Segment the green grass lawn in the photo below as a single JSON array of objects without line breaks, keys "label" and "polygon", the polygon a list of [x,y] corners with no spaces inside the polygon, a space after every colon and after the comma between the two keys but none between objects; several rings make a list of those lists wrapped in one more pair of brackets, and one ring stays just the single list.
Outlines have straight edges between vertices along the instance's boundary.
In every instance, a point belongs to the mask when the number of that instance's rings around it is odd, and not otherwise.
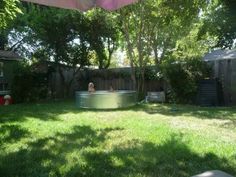
[{"label": "green grass lawn", "polygon": [[61,176],[69,177],[92,176],[101,177],[124,177],[128,176],[133,177],[146,176],[169,177],[187,177],[204,171],[217,169],[222,170],[236,176],[236,108],[205,108],[190,106],[177,106],[178,111],[172,111],[172,105],[143,105],[128,109],[104,111],[82,110],[76,108],[73,102],[58,103],[53,103],[16,105],[5,107],[0,107],[0,177],[57,177]]}]

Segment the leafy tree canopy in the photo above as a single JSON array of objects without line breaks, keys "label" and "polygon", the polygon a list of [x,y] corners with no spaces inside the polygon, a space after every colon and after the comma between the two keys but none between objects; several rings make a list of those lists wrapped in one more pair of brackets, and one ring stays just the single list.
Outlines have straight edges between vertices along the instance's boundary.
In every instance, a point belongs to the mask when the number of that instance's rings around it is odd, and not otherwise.
[{"label": "leafy tree canopy", "polygon": [[101,9],[94,9],[86,14],[87,20],[88,18],[89,24],[88,28],[89,34],[88,38],[92,51],[93,49],[96,53],[96,57],[95,64],[97,64],[98,65],[100,69],[105,69],[109,67],[110,65],[112,55],[114,51],[118,48],[119,40],[119,29],[116,16],[115,13],[109,13]]},{"label": "leafy tree canopy", "polygon": [[17,6],[18,0],[1,0],[0,3],[0,29],[5,28],[6,28],[7,24],[16,17],[17,13],[21,13],[21,11]]},{"label": "leafy tree canopy", "polygon": [[207,37],[205,35],[209,34],[216,37],[217,39],[217,43],[215,47],[228,48],[232,48],[234,43],[234,41],[236,38],[236,8],[236,1],[234,0],[213,0],[210,7],[209,7],[204,15],[203,14],[204,20],[204,24],[201,31],[199,33],[199,38],[203,38]]}]

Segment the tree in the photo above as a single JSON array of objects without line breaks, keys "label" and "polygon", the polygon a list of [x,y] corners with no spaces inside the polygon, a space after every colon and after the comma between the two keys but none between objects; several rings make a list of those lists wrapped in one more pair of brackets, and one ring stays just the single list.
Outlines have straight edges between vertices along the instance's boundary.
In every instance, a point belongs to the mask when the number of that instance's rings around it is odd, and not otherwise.
[{"label": "tree", "polygon": [[[61,85],[63,89],[62,96],[68,96],[70,88],[75,76],[81,68],[89,65],[89,48],[87,40],[86,42],[87,31],[84,31],[85,22],[83,14],[77,12],[71,11],[52,8],[48,8],[36,6],[36,8],[32,8],[30,12],[31,21],[29,21],[29,27],[33,32],[32,38],[34,38],[34,41],[38,43],[39,47],[40,54],[45,57],[46,60],[55,62],[55,66],[58,71],[60,75],[61,81]],[[73,70],[72,79],[66,80],[65,74],[65,70]],[[44,53],[44,55],[41,54]]]},{"label": "tree", "polygon": [[[30,59],[32,57],[49,61],[53,61],[60,74],[61,81],[63,89],[63,94],[67,95],[75,76],[80,69],[90,64],[90,56],[93,50],[96,53],[97,63],[102,70],[109,67],[112,55],[118,45],[118,30],[113,15],[101,10],[92,11],[86,14],[74,11],[52,8],[25,3],[22,9],[24,13],[17,18],[6,28],[0,32],[2,34],[1,47],[7,50],[14,50]],[[72,79],[68,80],[65,78],[63,70],[68,69],[73,70]]]},{"label": "tree", "polygon": [[130,58],[130,62],[132,70],[132,79],[136,87],[135,70],[134,66],[139,67],[141,73],[139,78],[137,84],[138,91],[143,91],[144,87],[144,82],[145,68],[152,57],[154,53],[155,64],[159,64],[168,53],[172,52],[176,45],[177,40],[188,34],[190,30],[192,25],[198,17],[200,10],[205,6],[205,2],[196,0],[192,1],[177,1],[171,2],[164,0],[160,1],[154,0],[146,0],[129,7],[120,10],[120,19],[122,26],[122,31],[124,38],[127,50],[128,56]]},{"label": "tree", "polygon": [[96,9],[86,14],[89,20],[89,24],[88,28],[89,32],[89,37],[88,35],[90,45],[92,50],[96,51],[96,62],[98,65],[99,69],[107,69],[110,65],[113,52],[118,48],[119,36],[119,29],[118,31],[116,16],[112,13],[105,12],[104,10],[100,9]]},{"label": "tree", "polygon": [[30,47],[25,45],[28,43],[34,44],[32,41],[32,35],[31,37],[32,30],[28,27],[28,23],[29,15],[26,10],[25,6],[28,7],[26,3],[22,3],[20,7],[19,5],[20,10],[19,11],[23,13],[18,13],[16,17],[8,22],[6,26],[4,28],[0,28],[0,50],[10,50],[18,53],[25,57],[25,56],[29,56],[29,49],[34,47],[33,46],[32,44]]},{"label": "tree", "polygon": [[[146,31],[148,27],[144,24],[146,19],[144,17],[145,13],[146,13],[144,5],[147,4],[142,1],[142,3],[137,4],[133,6],[125,8],[121,10],[120,11],[120,17],[119,15],[121,26],[121,31],[123,35],[125,43],[128,56],[130,60],[131,70],[131,78],[133,82],[133,88],[136,89],[136,83],[137,85],[136,76],[136,71],[135,67],[139,66],[141,69],[141,82],[145,81],[144,80],[144,69],[146,62],[144,62],[145,53],[147,53],[146,57],[150,55],[150,45],[146,45],[150,42],[143,39]],[[143,88],[140,83],[140,85],[138,85],[138,91],[142,91]],[[138,59],[138,65],[135,60],[137,57]]]},{"label": "tree", "polygon": [[204,38],[199,39],[199,38],[198,34],[202,27],[202,22],[198,22],[200,23],[195,23],[189,33],[189,34],[183,37],[179,40],[176,42],[176,46],[174,51],[172,52],[171,57],[178,58],[202,58],[204,54],[205,54],[210,51],[208,50],[212,48],[217,44],[216,38],[215,38],[208,34],[206,34]]},{"label": "tree", "polygon": [[228,48],[232,48],[234,43],[234,41],[236,38],[236,20],[235,22],[236,16],[236,10],[235,12],[236,6],[236,1],[234,0],[212,0],[207,10],[203,15],[204,24],[200,32],[199,33],[199,38],[201,39],[205,38],[206,35],[210,35],[217,38],[217,42],[215,46],[215,47]]},{"label": "tree", "polygon": [[192,0],[194,1],[177,1],[170,3],[166,1],[162,1],[158,6],[153,8],[154,12],[152,12],[150,20],[152,25],[151,26],[152,30],[150,34],[151,45],[152,47],[155,58],[155,63],[160,64],[162,60],[167,56],[165,55],[171,54],[174,50],[176,46],[176,42],[189,34],[194,27],[195,23],[199,21],[199,14],[201,10],[205,8],[207,4],[206,1]]},{"label": "tree", "polygon": [[0,29],[5,28],[7,27],[8,23],[16,17],[17,13],[20,13],[21,11],[17,6],[18,0],[1,0],[0,3]]}]

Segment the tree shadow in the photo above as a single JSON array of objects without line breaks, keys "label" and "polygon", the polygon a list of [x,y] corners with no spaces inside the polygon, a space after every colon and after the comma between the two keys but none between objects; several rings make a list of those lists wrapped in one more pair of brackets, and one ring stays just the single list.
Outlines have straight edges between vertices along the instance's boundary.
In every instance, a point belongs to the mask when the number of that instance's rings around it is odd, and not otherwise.
[{"label": "tree shadow", "polygon": [[82,150],[82,149],[98,147],[100,143],[104,142],[108,133],[112,131],[123,131],[119,128],[108,128],[99,130],[95,130],[88,126],[75,126],[70,133],[59,133],[52,137],[48,137],[29,142],[26,146],[18,151],[5,154],[0,156],[0,176],[5,177],[18,177],[33,176],[37,177],[46,176],[67,176],[60,173],[60,168],[64,166],[68,163],[67,158],[67,154],[78,152]]},{"label": "tree shadow", "polygon": [[208,170],[217,169],[225,171],[234,175],[236,174],[236,159],[229,161],[212,153],[198,154],[192,151],[182,139],[181,135],[174,135],[162,144],[155,144],[150,142],[137,140],[135,139],[122,141],[117,145],[113,145],[112,148],[106,149],[105,143],[109,138],[108,134],[114,131],[124,131],[120,128],[94,129],[88,126],[76,126],[68,133],[59,133],[52,137],[48,137],[32,141],[27,144],[26,148],[23,148],[18,151],[5,154],[0,156],[0,176],[7,177],[26,177],[63,176],[69,177],[90,176],[97,176],[101,177],[112,176],[122,177],[127,176],[141,176],[180,177],[190,176]]},{"label": "tree shadow", "polygon": [[20,139],[25,137],[28,136],[29,132],[25,129],[18,125],[1,125],[0,128],[0,148],[4,143],[8,142],[6,143],[12,143],[20,140]]},{"label": "tree shadow", "polygon": [[39,119],[43,121],[59,121],[58,115],[72,112],[75,113],[79,113],[83,110],[76,109],[75,105],[71,102],[52,102],[48,103],[44,103],[40,104],[33,103],[35,104],[21,104],[13,105],[5,107],[0,107],[0,113],[1,111],[0,118],[0,123],[15,122],[22,122],[26,120],[28,119],[26,118],[32,118]]},{"label": "tree shadow", "polygon": [[78,114],[88,112],[113,112],[120,111],[135,110],[138,108],[136,107],[127,108],[115,109],[107,109],[109,110],[101,109],[84,109],[76,107],[76,106],[75,102],[69,101],[60,101],[58,102],[54,102],[38,104],[34,103],[35,104],[23,104],[13,105],[5,107],[5,106],[0,107],[0,123],[17,122],[21,122],[26,121],[28,117],[29,118],[39,119],[43,121],[60,121],[59,115],[69,113]]},{"label": "tree shadow", "polygon": [[207,170],[218,169],[223,170],[230,173],[235,175],[236,171],[234,167],[235,164],[231,164],[225,159],[217,157],[214,153],[207,153],[201,156],[193,152],[184,144],[179,136],[173,135],[171,139],[161,145],[157,145],[149,142],[141,142],[137,140],[133,140],[127,143],[130,145],[127,147],[116,146],[112,151],[108,152],[101,152],[89,153],[85,154],[86,161],[90,165],[82,171],[77,167],[71,170],[66,176],[115,176],[119,177],[124,176],[138,176],[181,177],[188,177],[193,175]]},{"label": "tree shadow", "polygon": [[159,114],[172,117],[181,116],[198,118],[199,119],[214,119],[223,120],[226,122],[221,125],[223,127],[232,128],[236,128],[236,108],[234,107],[203,107],[187,105],[183,105],[165,104],[149,104],[147,105],[142,105],[144,106],[139,109],[149,114]]},{"label": "tree shadow", "polygon": [[79,114],[87,112],[92,113],[90,112],[97,113],[102,112],[104,113],[109,112],[113,112],[132,111],[136,112],[138,111],[145,112],[152,115],[159,114],[171,117],[181,116],[190,117],[201,119],[216,119],[225,121],[218,125],[225,128],[236,128],[236,108],[232,107],[225,107],[209,108],[187,105],[162,104],[146,104],[138,105],[133,107],[118,109],[99,110],[93,109],[83,109],[77,108],[74,102],[70,101],[59,101],[61,102],[56,102],[37,104],[26,104],[14,105],[6,107],[0,107],[0,123],[21,122],[26,121],[28,118],[39,119],[43,121],[60,121],[59,115],[68,113]]},{"label": "tree shadow", "polygon": [[58,115],[69,113],[80,114],[80,113],[89,112],[112,112],[133,110],[137,110],[138,106],[127,107],[129,108],[108,109],[94,109],[78,108],[74,100],[60,100],[58,101],[52,101],[37,103],[29,103],[15,104],[8,106],[0,106],[0,123],[15,122],[19,122],[27,120],[27,118],[32,118],[39,119],[45,121],[59,121]]},{"label": "tree shadow", "polygon": [[79,114],[87,112],[91,112],[95,113],[104,112],[102,113],[111,112],[133,111],[135,112],[139,111],[154,115],[156,114],[160,114],[171,117],[181,116],[198,118],[199,119],[216,119],[225,121],[219,126],[226,128],[236,128],[236,108],[232,107],[228,107],[224,108],[220,107],[214,108],[208,108],[195,106],[185,105],[161,104],[146,104],[138,105],[133,107],[118,109],[99,110],[93,109],[83,109],[77,108],[74,102],[68,101],[64,102],[63,100],[59,102],[55,102],[39,104],[27,104],[15,105],[7,107],[0,107],[0,123],[16,122],[20,122],[25,121],[29,118],[39,119],[43,121],[60,121],[59,115],[68,113]]}]

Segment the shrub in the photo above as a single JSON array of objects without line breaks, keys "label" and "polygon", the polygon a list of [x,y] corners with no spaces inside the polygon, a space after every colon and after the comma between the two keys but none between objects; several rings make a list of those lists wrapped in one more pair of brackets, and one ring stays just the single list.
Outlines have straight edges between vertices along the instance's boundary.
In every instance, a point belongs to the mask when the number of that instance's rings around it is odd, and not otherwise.
[{"label": "shrub", "polygon": [[210,76],[211,69],[207,66],[207,64],[200,59],[198,58],[189,58],[187,59],[169,59],[162,63],[161,65],[161,69],[163,73],[165,78],[168,82],[170,86],[170,89],[167,95],[170,101],[180,103],[192,103],[195,101],[197,93],[198,85],[198,83],[200,80]]},{"label": "shrub", "polygon": [[[146,67],[145,70],[144,77],[146,81],[151,81],[149,80],[158,81],[162,80],[163,76],[163,75],[160,70],[159,68],[154,67],[150,66],[152,67]],[[136,68],[136,79],[139,79],[141,76],[141,70],[140,68]]]},{"label": "shrub", "polygon": [[37,73],[33,71],[32,72],[31,66],[30,66],[26,64],[21,65],[15,69],[15,72],[11,92],[12,90],[12,95],[16,103],[23,102],[31,102],[47,98],[48,88],[48,79],[47,74],[41,73]]}]

